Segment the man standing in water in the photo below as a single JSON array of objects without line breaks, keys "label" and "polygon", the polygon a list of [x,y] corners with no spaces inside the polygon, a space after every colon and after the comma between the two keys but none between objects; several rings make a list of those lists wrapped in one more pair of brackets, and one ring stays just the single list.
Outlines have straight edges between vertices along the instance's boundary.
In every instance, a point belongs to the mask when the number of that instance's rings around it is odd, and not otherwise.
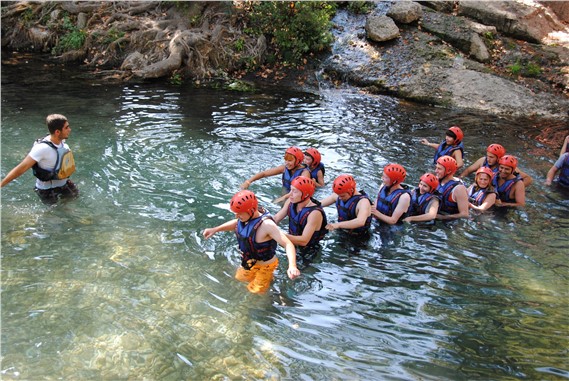
[{"label": "man standing in water", "polygon": [[3,187],[26,172],[26,171],[33,167],[33,174],[37,178],[35,187],[35,191],[43,202],[47,204],[55,204],[59,198],[73,198],[77,196],[79,192],[76,186],[68,177],[75,171],[75,166],[73,156],[69,147],[65,141],[69,136],[71,129],[68,121],[65,116],[58,114],[49,114],[46,119],[46,123],[50,134],[42,139],[37,140],[29,153],[18,165],[11,170],[1,182],[0,187]]},{"label": "man standing in water", "polygon": [[295,246],[277,226],[268,212],[258,206],[258,202],[254,193],[247,190],[236,192],[230,202],[230,208],[235,214],[236,218],[213,228],[208,228],[204,230],[203,234],[206,239],[221,231],[235,231],[242,256],[241,266],[237,271],[235,276],[239,281],[248,282],[248,290],[253,293],[263,293],[268,290],[273,279],[274,270],[278,267],[278,259],[275,255],[277,243],[285,248],[289,264],[287,272],[290,279],[298,277],[300,273],[296,266],[296,253]]}]

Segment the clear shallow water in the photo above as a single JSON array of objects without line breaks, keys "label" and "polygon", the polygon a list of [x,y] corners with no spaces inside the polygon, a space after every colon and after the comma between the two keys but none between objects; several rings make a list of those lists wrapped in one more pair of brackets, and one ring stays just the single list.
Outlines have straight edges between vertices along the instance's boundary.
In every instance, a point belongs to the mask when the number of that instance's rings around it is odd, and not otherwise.
[{"label": "clear shallow water", "polygon": [[[54,70],[48,78],[38,82],[35,65],[22,70],[2,65],[2,177],[26,155],[33,140],[45,133],[44,116],[58,111],[69,117],[72,130],[70,141],[79,169],[73,176],[81,191],[80,199],[49,208],[40,203],[33,191],[33,177],[29,173],[2,189],[2,379],[133,379],[164,380],[241,379],[360,380],[569,379],[568,342],[569,274],[566,257],[569,227],[567,195],[539,187],[555,155],[528,138],[535,134],[532,121],[512,121],[403,103],[388,97],[368,96],[349,90],[323,90],[319,96],[275,89],[245,94],[152,85],[96,85]],[[266,296],[251,295],[232,277],[239,262],[234,236],[228,232],[203,242],[202,230],[232,217],[227,203],[242,181],[255,172],[281,163],[284,150],[291,145],[318,147],[327,167],[327,189],[317,191],[317,199],[328,194],[333,177],[346,171],[354,174],[360,187],[375,197],[380,184],[381,168],[390,161],[399,162],[409,170],[407,183],[415,183],[424,171],[431,169],[432,151],[417,143],[423,137],[441,141],[446,127],[458,123],[466,131],[467,163],[481,156],[489,142],[502,142],[534,179],[525,210],[476,217],[467,221],[431,226],[406,225],[401,231],[376,231],[370,241],[355,248],[338,233],[328,234],[321,257],[293,282],[286,277],[286,260],[283,255],[272,289]],[[266,207],[276,213],[278,206],[270,202],[281,192],[278,178],[260,180],[251,186]],[[327,207],[328,219],[335,220],[335,209]]]}]

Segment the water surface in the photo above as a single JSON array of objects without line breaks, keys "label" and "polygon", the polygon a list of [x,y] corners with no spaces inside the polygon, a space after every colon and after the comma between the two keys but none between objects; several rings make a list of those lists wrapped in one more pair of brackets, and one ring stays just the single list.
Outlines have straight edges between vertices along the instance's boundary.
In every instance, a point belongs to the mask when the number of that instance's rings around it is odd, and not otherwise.
[{"label": "water surface", "polygon": [[[73,72],[52,69],[46,79],[42,68],[2,66],[2,177],[27,154],[33,140],[45,134],[45,115],[60,112],[69,118],[72,130],[69,141],[79,167],[73,178],[81,190],[80,199],[50,207],[44,206],[33,192],[33,177],[29,172],[2,189],[2,351],[1,378],[7,380],[70,379],[143,380],[267,379],[316,380],[362,380],[569,379],[568,340],[569,275],[566,250],[569,227],[567,194],[540,186],[557,152],[549,152],[531,138],[541,122],[504,119],[405,103],[386,96],[369,96],[350,89],[323,89],[318,95],[273,88],[247,94],[151,84],[104,85],[75,78]],[[256,171],[281,164],[284,150],[291,145],[319,148],[325,164],[327,188],[318,190],[317,199],[328,195],[334,176],[346,172],[354,174],[360,188],[376,197],[384,164],[398,161],[408,169],[407,183],[415,184],[422,173],[432,169],[433,150],[419,144],[419,139],[442,140],[445,130],[455,123],[464,128],[467,164],[482,156],[488,143],[499,142],[520,159],[522,169],[534,177],[526,208],[432,226],[406,225],[400,230],[375,230],[371,241],[355,246],[337,232],[327,235],[321,255],[296,281],[287,279],[284,251],[271,292],[262,296],[248,294],[245,286],[232,278],[240,261],[233,233],[224,233],[204,242],[201,232],[232,217],[227,203],[242,182]],[[278,178],[256,181],[250,188],[273,214],[280,208],[271,202],[281,192]],[[336,210],[327,207],[328,219],[335,221]]]}]

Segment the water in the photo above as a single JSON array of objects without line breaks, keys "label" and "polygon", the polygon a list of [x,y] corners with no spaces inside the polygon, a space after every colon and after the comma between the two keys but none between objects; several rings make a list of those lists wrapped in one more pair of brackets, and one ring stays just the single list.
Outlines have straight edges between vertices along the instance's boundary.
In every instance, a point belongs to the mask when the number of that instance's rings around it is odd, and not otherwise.
[{"label": "water", "polygon": [[[2,361],[0,373],[3,380],[72,379],[91,380],[235,380],[239,379],[360,380],[569,379],[568,340],[569,274],[566,258],[569,226],[567,195],[539,186],[557,152],[550,152],[531,139],[542,122],[511,120],[409,104],[388,97],[364,95],[352,90],[324,90],[318,95],[274,89],[245,94],[154,85],[103,85],[76,78],[72,72],[53,69],[45,79],[43,69],[31,64],[25,67],[2,66],[2,177],[26,155],[33,140],[45,133],[44,119],[48,113],[64,113],[73,128],[69,141],[79,169],[73,176],[82,194],[79,199],[52,207],[43,206],[32,191],[33,179],[29,172],[2,189]],[[489,142],[502,142],[536,181],[528,191],[526,209],[433,226],[406,225],[401,231],[375,231],[371,241],[356,249],[337,232],[328,235],[320,258],[293,281],[287,279],[284,252],[270,293],[262,296],[249,294],[245,286],[232,278],[239,262],[234,235],[226,232],[204,242],[201,232],[232,217],[227,202],[243,181],[258,170],[281,164],[284,150],[291,145],[318,147],[327,167],[327,188],[318,190],[317,199],[327,195],[336,174],[352,172],[360,187],[375,197],[380,184],[381,168],[390,161],[405,165],[411,184],[432,167],[433,150],[418,144],[419,139],[442,140],[446,128],[457,123],[465,130],[467,164],[481,156]],[[278,178],[256,181],[250,188],[274,214],[279,208],[270,202],[281,192]],[[326,208],[329,219],[335,222],[335,209]]]}]

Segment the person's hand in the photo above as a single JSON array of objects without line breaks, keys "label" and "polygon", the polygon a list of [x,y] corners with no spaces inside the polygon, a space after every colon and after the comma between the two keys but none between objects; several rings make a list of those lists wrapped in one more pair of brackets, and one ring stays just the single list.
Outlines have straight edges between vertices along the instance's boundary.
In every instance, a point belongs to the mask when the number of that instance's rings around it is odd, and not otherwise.
[{"label": "person's hand", "polygon": [[207,239],[214,235],[216,232],[214,228],[208,228],[204,230],[203,235],[206,239]]},{"label": "person's hand", "polygon": [[431,143],[426,139],[421,139],[420,143],[424,145],[428,145]]},{"label": "person's hand", "polygon": [[287,271],[287,275],[288,275],[290,279],[294,279],[300,276],[300,272],[297,267],[289,267]]},{"label": "person's hand", "polygon": [[552,183],[552,181],[547,179],[544,184],[547,186],[550,186]]},{"label": "person's hand", "polygon": [[494,205],[498,207],[502,207],[503,206],[502,204],[502,200],[498,198],[497,197]]},{"label": "person's hand", "polygon": [[327,230],[332,231],[338,228],[338,224],[336,223],[330,223],[325,226],[325,227]]},{"label": "person's hand", "polygon": [[376,218],[377,216],[379,212],[378,212],[375,204],[372,204],[371,207],[371,215],[375,216]]}]

